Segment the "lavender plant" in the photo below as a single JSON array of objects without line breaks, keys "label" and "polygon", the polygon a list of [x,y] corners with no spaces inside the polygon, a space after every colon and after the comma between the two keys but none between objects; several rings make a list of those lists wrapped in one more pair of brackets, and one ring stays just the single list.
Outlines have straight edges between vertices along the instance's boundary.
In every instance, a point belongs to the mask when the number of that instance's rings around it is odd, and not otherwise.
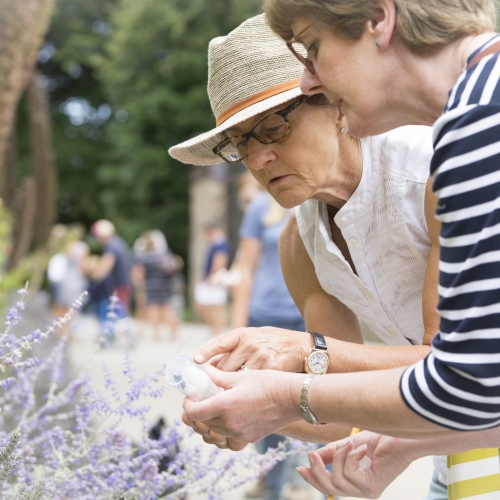
[{"label": "lavender plant", "polygon": [[[161,432],[158,439],[149,438],[150,423],[147,418],[150,398],[168,398],[162,374],[164,367],[153,373],[141,375],[135,372],[130,356],[125,354],[123,372],[127,381],[127,390],[121,391],[106,365],[103,366],[104,391],[97,390],[92,384],[88,373],[81,373],[64,383],[65,348],[67,339],[64,333],[43,359],[30,355],[34,346],[48,340],[53,332],[62,328],[81,307],[83,297],[77,299],[65,317],[56,319],[45,329],[37,329],[24,336],[17,333],[25,306],[26,288],[18,291],[18,299],[8,312],[4,331],[0,337],[0,497],[5,500],[72,499],[88,500],[183,499],[188,493],[195,498],[218,499],[225,492],[259,477],[288,455],[308,451],[309,445],[294,440],[289,451],[283,446],[264,455],[251,452],[222,452],[215,448],[207,455],[202,446],[191,442],[192,431],[178,422]],[[128,418],[141,420],[143,430],[141,439],[134,443],[120,425]],[[116,300],[111,300],[108,328],[112,328]]]}]

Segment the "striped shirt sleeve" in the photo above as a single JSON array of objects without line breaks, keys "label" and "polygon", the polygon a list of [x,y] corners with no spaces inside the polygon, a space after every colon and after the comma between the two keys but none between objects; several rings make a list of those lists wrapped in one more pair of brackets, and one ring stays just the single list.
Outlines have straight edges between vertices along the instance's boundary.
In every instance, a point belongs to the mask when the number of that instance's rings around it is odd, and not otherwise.
[{"label": "striped shirt sleeve", "polygon": [[434,192],[439,198],[436,217],[441,222],[439,276],[439,297],[440,331],[433,340],[431,355],[408,368],[402,377],[400,387],[403,398],[409,407],[423,417],[435,423],[457,430],[478,430],[500,425],[500,82],[500,57],[496,54],[485,58],[468,71],[464,71],[451,92],[445,112],[434,127],[435,152],[431,164]]}]

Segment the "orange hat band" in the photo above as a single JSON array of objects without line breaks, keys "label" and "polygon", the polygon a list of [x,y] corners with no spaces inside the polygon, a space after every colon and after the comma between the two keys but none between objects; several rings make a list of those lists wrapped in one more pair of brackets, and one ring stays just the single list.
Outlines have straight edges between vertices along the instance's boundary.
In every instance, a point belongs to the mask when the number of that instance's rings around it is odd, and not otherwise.
[{"label": "orange hat band", "polygon": [[301,78],[297,78],[271,87],[249,97],[233,105],[218,116],[216,120],[216,126],[219,126],[231,117],[240,111],[252,105],[278,94],[298,87],[300,83]]}]

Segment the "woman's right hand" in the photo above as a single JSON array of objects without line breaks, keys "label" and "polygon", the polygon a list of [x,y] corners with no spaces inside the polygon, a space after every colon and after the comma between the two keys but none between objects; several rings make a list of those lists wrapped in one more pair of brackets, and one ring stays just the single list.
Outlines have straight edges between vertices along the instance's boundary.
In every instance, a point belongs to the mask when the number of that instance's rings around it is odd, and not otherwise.
[{"label": "woman's right hand", "polygon": [[248,328],[238,328],[232,331],[214,338],[200,347],[194,357],[195,361],[200,364],[204,363],[217,356],[220,360],[214,364],[218,369],[230,372],[237,371],[243,364],[248,369],[270,369],[289,372],[303,372],[304,360],[312,346],[310,333],[282,329],[271,327],[251,328]]},{"label": "woman's right hand", "polygon": [[233,451],[242,451],[248,444],[247,442],[219,435],[211,430],[201,422],[195,422],[191,420],[185,412],[183,412],[182,419],[185,424],[193,429],[197,433],[202,436],[205,443],[214,445],[221,449],[229,449]]}]

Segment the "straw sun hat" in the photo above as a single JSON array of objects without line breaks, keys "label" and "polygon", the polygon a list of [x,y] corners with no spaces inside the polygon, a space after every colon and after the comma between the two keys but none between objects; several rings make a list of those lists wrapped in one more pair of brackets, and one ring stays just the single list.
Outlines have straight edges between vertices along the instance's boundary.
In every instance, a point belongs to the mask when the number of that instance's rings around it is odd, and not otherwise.
[{"label": "straw sun hat", "polygon": [[216,164],[223,160],[211,150],[226,137],[223,131],[252,117],[295,98],[302,94],[299,87],[303,67],[289,51],[283,41],[272,32],[263,13],[246,21],[226,36],[213,39],[209,44],[208,55],[208,93],[213,113],[216,118],[216,128],[173,147],[169,151],[170,155],[181,162],[198,165]]}]

